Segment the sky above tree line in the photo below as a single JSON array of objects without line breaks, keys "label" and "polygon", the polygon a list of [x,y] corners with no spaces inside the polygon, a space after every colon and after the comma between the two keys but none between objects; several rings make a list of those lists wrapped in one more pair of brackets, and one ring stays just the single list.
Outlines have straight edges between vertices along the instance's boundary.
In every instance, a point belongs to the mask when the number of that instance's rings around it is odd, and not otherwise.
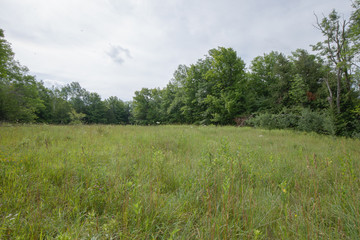
[{"label": "sky above tree line", "polygon": [[17,60],[30,69],[30,73],[36,76],[38,80],[43,80],[47,86],[79,82],[85,89],[99,93],[103,99],[114,95],[123,100],[131,100],[135,91],[144,88],[165,87],[179,64],[191,65],[201,58],[211,49],[219,46],[232,47],[248,66],[253,58],[271,51],[277,51],[289,54],[299,48],[311,51],[310,45],[322,40],[321,34],[314,26],[316,21],[314,13],[321,17],[335,9],[346,18],[351,14],[351,0],[224,0],[220,1],[210,0],[173,0],[169,1],[151,0],[64,0],[60,1],[50,0],[0,0],[0,28],[4,30],[5,37],[11,44]]}]

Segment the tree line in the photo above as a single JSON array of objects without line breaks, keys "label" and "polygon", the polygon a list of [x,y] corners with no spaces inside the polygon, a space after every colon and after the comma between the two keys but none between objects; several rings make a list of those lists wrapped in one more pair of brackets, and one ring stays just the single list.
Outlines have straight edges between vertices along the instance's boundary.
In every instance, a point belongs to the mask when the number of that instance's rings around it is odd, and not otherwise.
[{"label": "tree line", "polygon": [[5,40],[3,32],[0,28],[0,121],[17,122],[39,122],[57,124],[79,123],[124,124],[154,124],[158,123],[177,124],[211,124],[224,125],[243,124],[268,128],[292,128],[323,133],[350,136],[360,136],[360,72],[359,67],[360,53],[360,1],[358,0],[353,4],[354,9],[349,19],[343,19],[335,10],[321,19],[316,18],[316,27],[324,35],[324,40],[312,46],[316,54],[312,54],[303,49],[298,49],[288,56],[278,52],[271,52],[254,58],[247,69],[244,62],[232,48],[219,47],[209,50],[208,54],[192,65],[179,65],[172,78],[165,88],[143,89],[136,91],[132,101],[125,102],[114,96],[104,100],[97,93],[89,92],[78,83],[74,82],[63,87],[49,89],[29,74],[29,70],[14,60],[14,54],[9,43]]},{"label": "tree line", "polygon": [[76,123],[99,124],[127,124],[131,122],[131,102],[125,102],[114,96],[104,100],[101,99],[100,95],[94,92],[90,92],[80,86],[76,81],[59,88],[54,88],[50,89],[45,87],[43,81],[37,81],[34,76],[29,74],[29,69],[23,66],[14,59],[14,54],[9,43],[5,40],[3,30],[0,29],[0,121],[6,122],[27,123],[31,123],[35,122],[39,123],[62,124]]}]

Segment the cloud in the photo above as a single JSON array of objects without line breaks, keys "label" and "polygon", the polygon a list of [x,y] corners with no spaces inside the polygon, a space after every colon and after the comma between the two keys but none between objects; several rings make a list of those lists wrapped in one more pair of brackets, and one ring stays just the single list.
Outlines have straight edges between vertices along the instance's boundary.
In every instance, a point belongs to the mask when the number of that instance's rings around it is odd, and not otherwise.
[{"label": "cloud", "polygon": [[111,46],[109,52],[108,50],[107,55],[116,63],[121,64],[125,62],[125,59],[130,59],[132,58],[130,53],[129,49],[124,48],[120,46]]},{"label": "cloud", "polygon": [[41,80],[58,81],[66,84],[75,81],[88,90],[97,92],[104,98],[116,96],[124,100],[131,100],[135,91],[145,88],[165,87],[179,64],[191,65],[208,53],[209,49],[220,47],[232,47],[249,66],[253,58],[273,50],[289,54],[299,48],[310,49],[309,44],[315,44],[324,38],[313,26],[315,21],[314,14],[327,14],[334,8],[347,17],[351,10],[351,0],[278,0],[274,1],[262,0],[225,0],[221,1],[211,0],[173,0],[169,1],[157,0],[108,0],[104,1],[92,0],[15,0],[1,1],[0,26],[5,32],[5,38],[11,43],[16,58]]}]

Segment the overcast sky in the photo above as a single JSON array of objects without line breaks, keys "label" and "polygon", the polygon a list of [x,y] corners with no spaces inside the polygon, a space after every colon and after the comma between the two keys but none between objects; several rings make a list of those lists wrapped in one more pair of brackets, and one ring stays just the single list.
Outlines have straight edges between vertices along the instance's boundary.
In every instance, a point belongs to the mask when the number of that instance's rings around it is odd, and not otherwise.
[{"label": "overcast sky", "polygon": [[144,88],[165,87],[179,64],[190,65],[207,54],[210,49],[219,47],[232,47],[248,66],[253,58],[273,50],[288,54],[300,47],[310,51],[309,44],[314,44],[322,39],[321,35],[314,27],[315,20],[314,13],[318,15],[327,14],[334,8],[348,18],[352,9],[350,0],[171,0],[0,0],[0,28],[4,30],[6,39],[11,43],[16,59],[29,68],[31,73],[44,82],[65,84],[76,81],[83,87],[90,91],[99,93],[103,99],[114,95],[123,100],[131,100],[135,91]]}]

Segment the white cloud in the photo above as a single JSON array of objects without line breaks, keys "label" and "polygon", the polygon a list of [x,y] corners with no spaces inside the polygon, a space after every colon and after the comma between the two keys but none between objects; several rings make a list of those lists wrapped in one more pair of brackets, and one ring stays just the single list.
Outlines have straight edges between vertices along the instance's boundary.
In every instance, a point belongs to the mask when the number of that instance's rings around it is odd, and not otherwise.
[{"label": "white cloud", "polygon": [[243,59],[249,64],[254,57],[273,50],[288,54],[298,48],[310,49],[309,45],[322,39],[321,34],[312,26],[315,21],[314,12],[319,15],[328,13],[334,8],[348,16],[351,10],[351,1],[337,0],[279,0],[275,1],[261,0],[248,1],[244,0],[205,1],[201,0],[186,1],[182,0],[163,1],[157,0],[106,0],[102,1],[90,0],[1,0],[0,27],[5,30],[6,39],[11,43],[17,59],[41,79],[49,79],[66,83],[77,81],[89,91],[96,91],[104,98],[114,95],[124,100],[131,100],[135,91],[145,87],[165,87],[179,64],[189,64],[194,63],[211,49],[221,46],[234,48]]}]

